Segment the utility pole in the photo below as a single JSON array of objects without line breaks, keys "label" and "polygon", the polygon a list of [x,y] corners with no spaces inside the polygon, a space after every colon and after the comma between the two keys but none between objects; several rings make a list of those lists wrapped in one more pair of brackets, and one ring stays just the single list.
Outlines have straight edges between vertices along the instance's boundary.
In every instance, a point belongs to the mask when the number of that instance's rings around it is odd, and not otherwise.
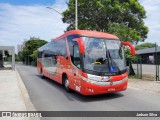
[{"label": "utility pole", "polygon": [[79,29],[78,28],[78,13],[77,0],[75,0],[75,30]]}]

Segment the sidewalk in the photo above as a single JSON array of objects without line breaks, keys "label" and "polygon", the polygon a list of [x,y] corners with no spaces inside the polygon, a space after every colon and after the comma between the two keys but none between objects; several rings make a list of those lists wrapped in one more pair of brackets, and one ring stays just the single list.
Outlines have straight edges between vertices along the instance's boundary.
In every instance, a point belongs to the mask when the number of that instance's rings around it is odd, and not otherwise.
[{"label": "sidewalk", "polygon": [[19,87],[18,78],[16,71],[8,70],[2,70],[4,71],[0,71],[0,110],[3,111],[13,111],[11,110],[16,111],[14,110],[21,111],[26,111],[26,107],[23,99],[21,91]]},{"label": "sidewalk", "polygon": [[128,88],[135,88],[149,91],[156,92],[160,93],[160,81],[152,81],[140,79],[129,79]]},{"label": "sidewalk", "polygon": [[[33,106],[28,95],[28,93],[19,75],[17,71],[7,70],[0,70],[0,111],[35,111],[34,107]],[[19,120],[27,120],[30,118],[24,118],[18,117],[20,118],[14,118],[12,119]],[[1,117],[5,120],[7,120],[7,118]],[[8,118],[8,120],[10,119],[12,118]]]}]

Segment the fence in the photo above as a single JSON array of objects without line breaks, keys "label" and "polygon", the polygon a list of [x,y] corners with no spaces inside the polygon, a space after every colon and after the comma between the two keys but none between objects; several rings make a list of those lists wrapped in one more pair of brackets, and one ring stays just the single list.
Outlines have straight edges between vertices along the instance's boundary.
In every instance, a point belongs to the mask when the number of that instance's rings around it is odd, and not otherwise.
[{"label": "fence", "polygon": [[[134,61],[130,61],[129,70],[129,74],[132,75],[137,78],[141,79],[145,79],[157,81],[160,81],[160,66],[159,68],[160,64],[160,48],[159,46],[155,46],[157,47],[153,48],[152,49],[152,53],[149,53],[150,51],[147,53],[145,53],[145,57],[144,59],[144,54],[139,56],[139,58],[138,59]],[[148,63],[150,55],[151,56],[153,57],[153,61],[152,62],[154,63]],[[154,49],[154,52],[153,50]]]},{"label": "fence", "polygon": [[133,76],[139,79],[142,79],[142,64],[141,57],[139,58],[138,59],[134,61],[128,60],[128,64],[129,62],[128,67],[129,75]]}]

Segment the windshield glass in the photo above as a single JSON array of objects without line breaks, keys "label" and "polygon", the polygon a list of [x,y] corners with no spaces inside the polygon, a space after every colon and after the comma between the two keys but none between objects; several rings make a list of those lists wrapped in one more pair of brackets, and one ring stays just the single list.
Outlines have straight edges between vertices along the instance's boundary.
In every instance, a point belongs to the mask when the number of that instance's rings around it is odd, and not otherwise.
[{"label": "windshield glass", "polygon": [[98,72],[119,72],[126,69],[124,53],[123,48],[122,48],[119,40],[112,40],[108,39],[98,38],[82,37],[83,40],[85,45],[84,63],[84,69],[90,70]]}]

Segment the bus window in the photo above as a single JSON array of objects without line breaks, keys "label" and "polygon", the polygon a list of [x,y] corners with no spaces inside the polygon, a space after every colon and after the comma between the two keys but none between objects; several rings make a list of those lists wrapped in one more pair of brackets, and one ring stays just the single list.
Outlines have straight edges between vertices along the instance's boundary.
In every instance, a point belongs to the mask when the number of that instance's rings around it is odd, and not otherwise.
[{"label": "bus window", "polygon": [[42,52],[38,51],[38,58],[42,58]]},{"label": "bus window", "polygon": [[[78,57],[79,53],[78,44],[76,41],[73,41],[74,38],[79,38],[79,35],[71,35],[67,37],[68,44],[69,48],[70,56],[72,63],[79,68],[81,68],[80,63],[80,57]],[[78,61],[79,58],[79,63]]]},{"label": "bus window", "polygon": [[76,65],[79,69],[80,67],[80,55],[78,45],[74,45],[73,48],[73,64]]},{"label": "bus window", "polygon": [[62,56],[67,57],[66,46],[66,42],[64,38],[58,41],[55,41],[55,45],[54,50],[56,55],[58,56]]}]

